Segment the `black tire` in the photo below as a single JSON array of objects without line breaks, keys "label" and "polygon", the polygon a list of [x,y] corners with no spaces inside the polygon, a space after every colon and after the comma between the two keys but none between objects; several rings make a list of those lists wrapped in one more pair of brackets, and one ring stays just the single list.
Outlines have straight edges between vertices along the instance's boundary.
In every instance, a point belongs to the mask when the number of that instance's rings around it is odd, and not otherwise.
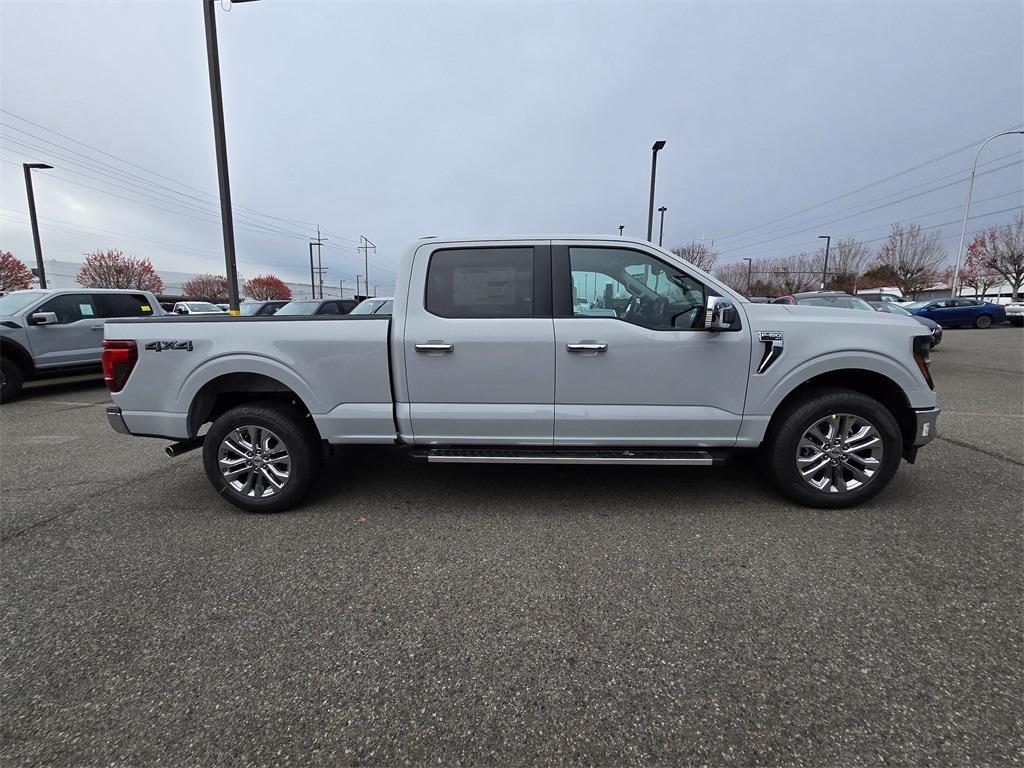
[{"label": "black tire", "polygon": [[992,315],[982,314],[976,317],[973,324],[975,328],[982,329],[988,329],[993,323]]},{"label": "black tire", "polygon": [[[863,503],[877,494],[887,485],[897,470],[902,457],[902,438],[899,426],[893,414],[880,402],[859,392],[842,389],[820,389],[811,391],[786,405],[773,421],[765,442],[767,469],[772,479],[783,494],[800,504],[811,507],[827,509],[847,508]],[[818,422],[834,414],[849,414],[867,421],[877,430],[881,439],[882,454],[878,468],[869,481],[857,488],[841,492],[831,492],[814,488],[801,477],[797,464],[798,447],[805,432]]]},{"label": "black tire", "polygon": [[20,392],[22,388],[24,378],[20,367],[14,362],[6,358],[0,358],[0,403],[5,403],[15,398]]},{"label": "black tire", "polygon": [[1016,327],[1020,327],[1024,326],[1024,318],[1019,318],[1013,317],[1015,318],[1009,318],[1009,322]]},{"label": "black tire", "polygon": [[[215,420],[204,439],[203,450],[204,469],[213,487],[225,500],[246,511],[256,513],[270,513],[284,511],[301,501],[319,476],[323,457],[319,436],[310,418],[288,405],[268,401],[241,405],[226,412]],[[282,487],[273,491],[272,495],[259,497],[240,492],[221,474],[220,455],[222,443],[229,434],[240,427],[251,427],[270,431],[284,447],[290,460],[287,478]],[[251,489],[253,493],[262,486],[256,485]],[[267,484],[261,479],[256,479],[263,487]]]}]

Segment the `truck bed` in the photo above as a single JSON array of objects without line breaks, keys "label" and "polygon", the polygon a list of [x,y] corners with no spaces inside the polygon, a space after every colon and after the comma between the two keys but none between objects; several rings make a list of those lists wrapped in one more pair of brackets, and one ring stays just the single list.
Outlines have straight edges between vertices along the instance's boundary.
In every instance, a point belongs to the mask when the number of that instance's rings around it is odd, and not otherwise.
[{"label": "truck bed", "polygon": [[171,317],[107,320],[104,331],[105,339],[136,341],[139,357],[123,390],[112,394],[113,403],[120,408],[127,428],[134,434],[183,439],[194,437],[202,423],[200,411],[222,390],[291,392],[311,415],[325,441],[355,443],[391,443],[396,437],[389,362],[390,317],[369,315],[323,316],[248,317],[216,316]]}]

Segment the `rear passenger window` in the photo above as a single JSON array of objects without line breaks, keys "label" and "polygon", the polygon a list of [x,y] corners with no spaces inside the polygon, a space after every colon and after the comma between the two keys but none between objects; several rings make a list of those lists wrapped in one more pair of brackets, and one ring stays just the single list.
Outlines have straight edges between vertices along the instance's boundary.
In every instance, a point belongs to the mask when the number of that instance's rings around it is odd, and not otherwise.
[{"label": "rear passenger window", "polygon": [[437,251],[431,255],[427,276],[426,309],[434,315],[452,318],[524,318],[533,316],[534,252],[532,247],[520,248],[458,249]]},{"label": "rear passenger window", "polygon": [[143,294],[94,294],[93,298],[99,310],[101,317],[109,318],[128,317],[145,317],[154,315],[153,309],[148,299]]},{"label": "rear passenger window", "polygon": [[336,302],[326,302],[321,307],[317,313],[322,315],[326,314],[335,315],[341,314],[338,306]]}]

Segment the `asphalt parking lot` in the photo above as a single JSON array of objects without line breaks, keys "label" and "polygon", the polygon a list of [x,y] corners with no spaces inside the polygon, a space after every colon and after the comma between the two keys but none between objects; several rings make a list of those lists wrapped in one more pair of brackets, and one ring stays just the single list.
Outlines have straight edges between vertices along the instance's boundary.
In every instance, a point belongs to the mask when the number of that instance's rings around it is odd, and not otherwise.
[{"label": "asphalt parking lot", "polygon": [[1024,332],[1009,328],[950,331],[932,357],[941,406],[940,435],[875,501],[855,511],[823,512],[794,507],[773,493],[747,460],[712,469],[424,466],[391,449],[335,456],[309,501],[298,511],[272,516],[251,516],[220,502],[205,480],[198,452],[171,461],[163,453],[164,442],[122,437],[108,428],[103,412],[107,392],[96,378],[31,387],[0,415],[3,628],[0,762],[5,766],[309,764],[1017,765],[1022,759],[1024,676],[1024,524]]}]

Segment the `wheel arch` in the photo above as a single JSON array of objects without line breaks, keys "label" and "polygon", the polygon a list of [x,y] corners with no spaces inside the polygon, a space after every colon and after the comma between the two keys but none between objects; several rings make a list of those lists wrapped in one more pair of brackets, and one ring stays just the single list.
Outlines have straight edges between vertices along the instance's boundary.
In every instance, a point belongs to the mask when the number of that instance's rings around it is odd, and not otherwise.
[{"label": "wheel arch", "polygon": [[31,354],[19,343],[5,336],[0,336],[0,357],[6,358],[18,365],[22,372],[23,376],[27,377],[34,373],[34,365]]},{"label": "wheel arch", "polygon": [[[262,373],[246,372],[230,372],[214,377],[201,386],[191,400],[188,412],[188,427],[190,436],[196,436],[202,425],[215,419],[228,410],[242,404],[263,401],[275,401],[290,405],[306,417],[312,415],[307,402],[295,390],[276,378]],[[316,429],[315,421],[310,417],[311,428]]]},{"label": "wheel arch", "polygon": [[904,389],[890,377],[876,371],[860,368],[845,368],[827,371],[811,377],[797,384],[784,395],[775,408],[769,421],[766,434],[771,434],[773,428],[791,403],[806,396],[811,392],[826,389],[844,389],[858,392],[876,400],[889,410],[898,423],[904,442],[912,442],[915,435],[915,423],[913,409]]}]

